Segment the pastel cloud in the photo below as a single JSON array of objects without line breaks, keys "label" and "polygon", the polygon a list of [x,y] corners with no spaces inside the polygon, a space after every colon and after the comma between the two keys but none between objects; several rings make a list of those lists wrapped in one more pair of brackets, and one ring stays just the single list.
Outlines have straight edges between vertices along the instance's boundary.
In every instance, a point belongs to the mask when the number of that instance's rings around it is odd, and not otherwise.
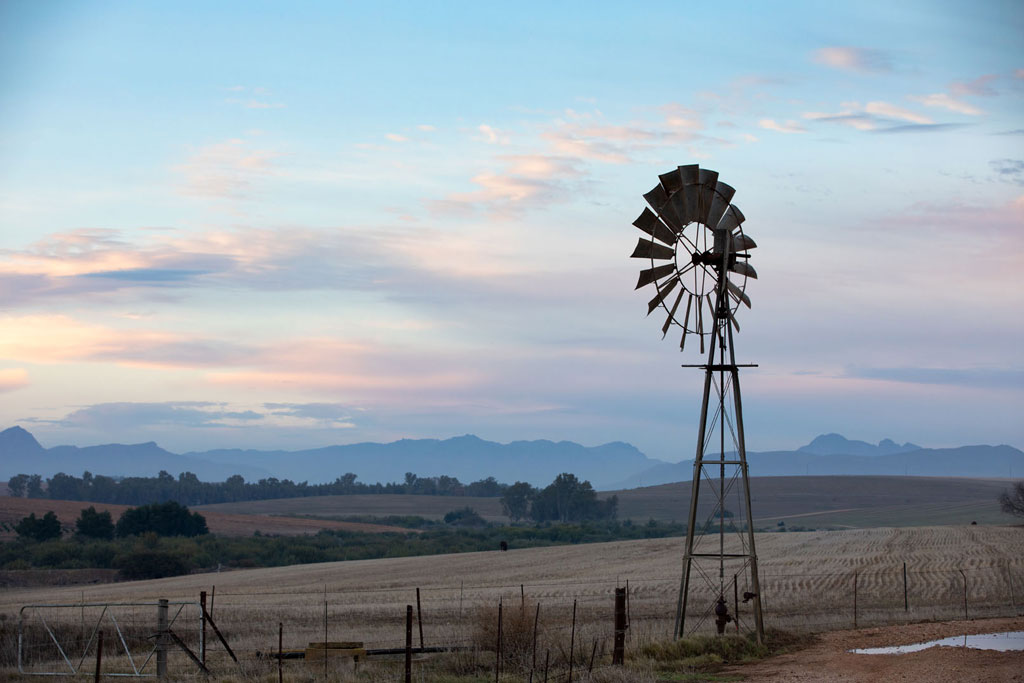
[{"label": "pastel cloud", "polygon": [[952,95],[959,96],[984,96],[989,97],[997,95],[996,90],[989,85],[999,77],[995,74],[987,74],[978,77],[970,81],[956,81],[950,84],[949,90]]},{"label": "pastel cloud", "polygon": [[276,173],[272,162],[280,155],[269,150],[254,149],[243,139],[233,138],[223,142],[211,144],[197,149],[186,161],[174,168],[183,176],[182,192],[188,195],[219,199],[237,199],[246,197],[256,181]]},{"label": "pastel cloud", "polygon": [[936,93],[932,94],[917,96],[909,96],[909,99],[919,102],[925,106],[943,108],[955,112],[967,115],[975,116],[983,114],[982,110],[966,102],[956,99],[948,94],[944,93]]},{"label": "pastel cloud", "polygon": [[829,122],[847,126],[862,131],[879,131],[891,129],[896,124],[903,122],[920,127],[937,126],[931,118],[902,107],[883,101],[872,101],[862,105],[857,102],[844,102],[838,112],[803,112],[802,117],[807,120]]},{"label": "pastel cloud", "polygon": [[886,52],[881,50],[848,46],[835,46],[822,48],[814,51],[812,56],[814,61],[829,67],[847,71],[866,73],[892,71],[891,56]]},{"label": "pastel cloud", "polygon": [[808,132],[805,127],[794,121],[790,120],[782,123],[777,122],[773,119],[761,119],[758,124],[760,128],[788,134],[803,133]]},{"label": "pastel cloud", "polygon": [[0,370],[0,393],[5,393],[26,387],[30,384],[27,370],[23,368],[6,368]]}]

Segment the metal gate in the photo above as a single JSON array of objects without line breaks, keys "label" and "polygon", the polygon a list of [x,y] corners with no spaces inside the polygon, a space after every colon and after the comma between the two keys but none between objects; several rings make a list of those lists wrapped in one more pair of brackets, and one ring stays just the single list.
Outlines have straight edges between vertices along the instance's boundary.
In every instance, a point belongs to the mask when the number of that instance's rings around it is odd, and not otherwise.
[{"label": "metal gate", "polygon": [[[94,673],[98,642],[103,642],[103,676],[153,677],[157,675],[157,659],[165,659],[178,649],[169,647],[168,633],[179,643],[190,643],[205,661],[205,640],[200,602],[155,602],[36,604],[23,606],[19,612],[18,637],[18,672],[25,675],[62,676]],[[101,629],[108,635],[100,639]],[[177,631],[170,630],[177,624]]]}]

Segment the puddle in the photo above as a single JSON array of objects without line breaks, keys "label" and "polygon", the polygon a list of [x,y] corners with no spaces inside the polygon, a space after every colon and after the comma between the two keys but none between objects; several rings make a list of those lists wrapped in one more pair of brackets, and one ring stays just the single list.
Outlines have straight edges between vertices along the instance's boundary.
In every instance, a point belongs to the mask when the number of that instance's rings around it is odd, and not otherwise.
[{"label": "puddle", "polygon": [[978,649],[1005,651],[1024,651],[1024,631],[957,636],[936,640],[907,645],[857,649],[848,650],[849,652],[859,654],[901,654],[919,651],[938,646],[953,647],[964,647]]}]

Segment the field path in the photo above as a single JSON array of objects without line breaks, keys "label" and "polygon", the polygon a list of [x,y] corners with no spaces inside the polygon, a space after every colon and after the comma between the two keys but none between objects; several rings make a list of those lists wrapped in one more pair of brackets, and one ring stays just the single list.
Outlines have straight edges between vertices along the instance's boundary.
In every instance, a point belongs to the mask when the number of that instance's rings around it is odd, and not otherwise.
[{"label": "field path", "polygon": [[982,683],[1024,681],[1024,653],[989,651],[958,647],[938,647],[913,653],[888,655],[850,654],[849,649],[909,644],[968,634],[993,633],[1024,630],[1024,617],[1010,618],[913,624],[848,631],[839,631],[823,634],[816,644],[804,650],[771,658],[755,664],[731,667],[727,673],[742,675],[746,683],[808,683],[812,682],[871,683],[878,681],[919,681],[961,683],[975,682]]}]

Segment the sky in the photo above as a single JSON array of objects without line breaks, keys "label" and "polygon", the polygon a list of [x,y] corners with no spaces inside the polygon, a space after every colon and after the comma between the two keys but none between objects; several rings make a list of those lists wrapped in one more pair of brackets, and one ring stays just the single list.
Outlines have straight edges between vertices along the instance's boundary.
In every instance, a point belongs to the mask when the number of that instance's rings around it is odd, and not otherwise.
[{"label": "sky", "polygon": [[759,279],[751,282],[736,344],[742,379],[747,447],[753,451],[796,447],[827,431],[873,442],[886,438],[935,447],[982,443],[1024,445],[1024,70],[1024,6],[1017,2],[582,3],[45,2],[5,0],[0,7],[0,426],[22,425],[46,445],[153,441],[176,452],[222,447],[297,449],[347,443],[474,434],[497,442],[538,439],[632,443],[651,457],[674,461],[693,457],[702,384],[699,355],[660,335],[663,315],[645,316],[651,291],[633,291],[641,261],[628,259],[639,233],[632,225],[658,175],[686,163],[713,169],[736,190]]}]

